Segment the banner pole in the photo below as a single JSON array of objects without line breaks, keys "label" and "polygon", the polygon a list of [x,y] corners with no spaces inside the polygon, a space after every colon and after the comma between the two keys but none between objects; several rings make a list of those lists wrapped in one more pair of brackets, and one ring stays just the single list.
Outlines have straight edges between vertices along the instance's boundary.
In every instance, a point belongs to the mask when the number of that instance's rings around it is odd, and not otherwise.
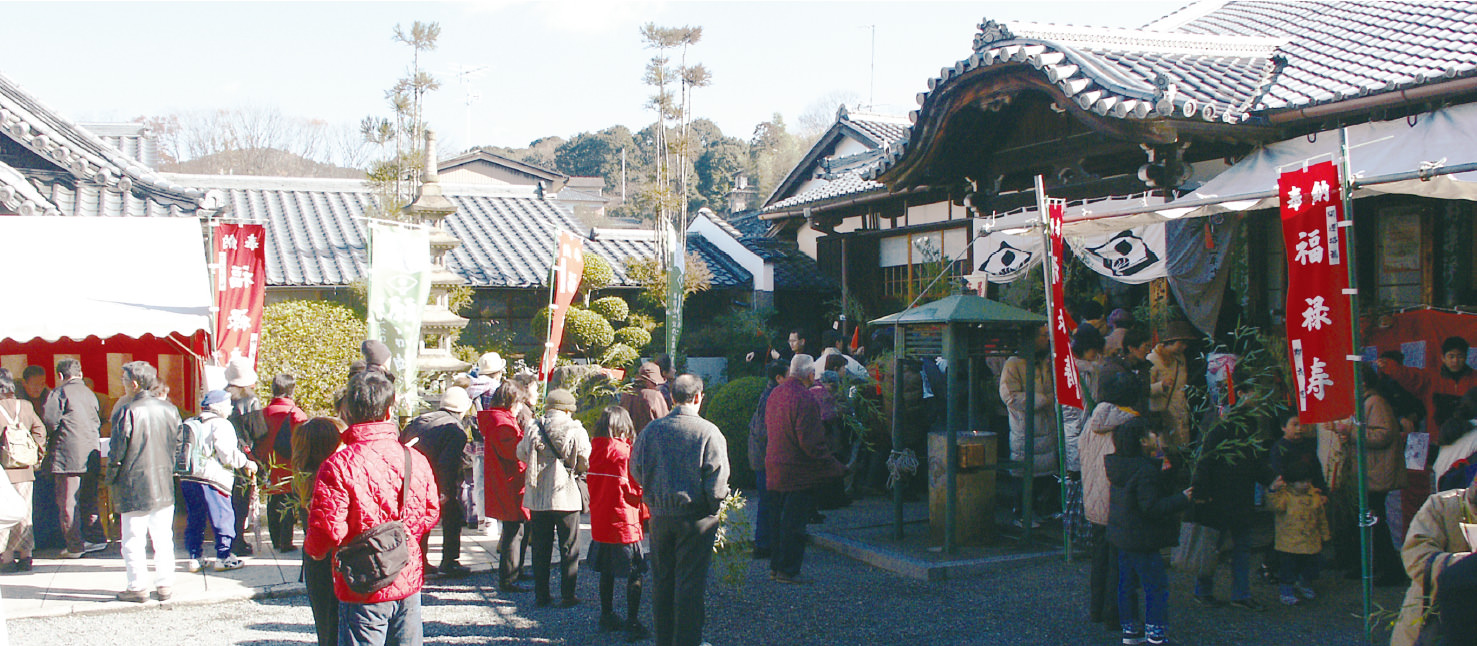
[{"label": "banner pole", "polygon": [[[1042,219],[1045,254],[1045,262],[1043,267],[1045,307],[1049,326],[1054,326],[1053,316],[1054,276],[1062,259],[1056,257],[1052,237],[1048,199],[1044,189],[1044,181],[1042,175],[1036,175],[1035,181],[1038,209]],[[1060,507],[1063,519],[1063,540],[1064,558],[1070,562],[1072,551],[1071,533],[1064,520],[1068,517],[1066,506],[1066,477],[1064,423],[1061,405],[1054,403],[1053,407],[1057,438],[1057,448]],[[1060,396],[1055,391],[1055,359],[1058,350],[1054,330],[1048,333],[1050,355],[1048,362],[1054,394]],[[1035,440],[1031,437],[1025,439],[1026,444],[1033,445]],[[1029,477],[1034,478],[1034,466]],[[1065,303],[1055,304],[1065,308]],[[1034,409],[1027,414],[1034,415]]]},{"label": "banner pole", "polygon": [[[559,280],[558,271],[558,258],[562,241],[560,237],[556,235],[553,255],[549,272],[549,297],[548,301],[544,356],[540,360],[541,365],[539,370],[543,388],[543,399],[547,399],[549,382],[552,376],[553,364],[557,362],[558,347],[551,347],[554,316],[553,308]],[[548,374],[544,374],[543,366],[552,350],[554,359],[550,363]]]},{"label": "banner pole", "polygon": [[[1358,501],[1359,510],[1358,523],[1360,535],[1362,613],[1366,643],[1373,638],[1373,628],[1371,624],[1373,579],[1371,555],[1373,522],[1370,512],[1370,503],[1367,488],[1367,458],[1365,451],[1366,417],[1362,400],[1363,388],[1362,370],[1357,367],[1354,371],[1354,404]],[[1355,264],[1354,219],[1352,188],[1352,169],[1347,127],[1339,127],[1342,171],[1340,175],[1344,220],[1340,224],[1348,274],[1351,336],[1352,342],[1351,357],[1359,355],[1362,342],[1357,276]]]}]

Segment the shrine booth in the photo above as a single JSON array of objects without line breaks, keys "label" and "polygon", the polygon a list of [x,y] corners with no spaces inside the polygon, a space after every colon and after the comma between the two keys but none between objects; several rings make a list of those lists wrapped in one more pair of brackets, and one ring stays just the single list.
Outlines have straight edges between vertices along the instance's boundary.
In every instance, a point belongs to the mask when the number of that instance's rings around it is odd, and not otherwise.
[{"label": "shrine booth", "polygon": [[55,364],[64,357],[80,360],[84,374],[102,401],[104,416],[123,393],[119,370],[124,363],[145,360],[157,367],[162,383],[169,387],[168,399],[188,415],[197,409],[202,356],[206,356],[211,319],[212,296],[200,221],[194,218],[85,218],[0,216],[0,239],[5,241],[6,259],[13,278],[4,290],[6,306],[0,309],[0,365],[10,370],[18,381],[27,365],[44,367],[48,387],[55,387]]},{"label": "shrine booth", "polygon": [[[871,321],[873,326],[894,326],[902,331],[894,349],[898,357],[930,362],[937,356],[946,359],[946,419],[941,433],[933,433],[928,437],[926,456],[919,456],[928,479],[931,538],[950,554],[958,545],[985,542],[996,533],[994,510],[996,475],[1001,471],[1033,463],[1034,442],[1025,442],[1026,454],[1020,463],[997,459],[997,438],[1009,435],[1008,427],[990,428],[979,412],[980,385],[988,381],[986,361],[1022,354],[1027,358],[1027,374],[1035,374],[1035,353],[1020,351],[1035,340],[1037,330],[1047,322],[1043,316],[975,295],[953,295]],[[904,445],[904,421],[897,417],[903,409],[902,379],[893,379],[894,389],[882,396],[894,398],[893,446]],[[894,537],[902,538],[902,487],[894,487]],[[1025,515],[1031,518],[1032,478],[1024,477],[1019,492]],[[1019,538],[1023,542],[1030,540],[1031,523],[1027,522]],[[1034,437],[1034,416],[1028,416],[1027,434]],[[1034,410],[1034,391],[1027,394],[1027,409]]]}]

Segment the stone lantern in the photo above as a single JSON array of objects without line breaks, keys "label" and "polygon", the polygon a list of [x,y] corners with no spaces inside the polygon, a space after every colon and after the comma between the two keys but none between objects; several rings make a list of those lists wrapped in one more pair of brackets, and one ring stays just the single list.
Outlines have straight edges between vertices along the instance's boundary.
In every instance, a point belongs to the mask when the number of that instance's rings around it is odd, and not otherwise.
[{"label": "stone lantern", "polygon": [[437,171],[435,136],[429,129],[426,133],[426,150],[423,180],[414,201],[403,209],[409,221],[426,226],[430,232],[430,253],[432,260],[430,302],[423,311],[421,329],[422,341],[418,356],[418,370],[424,375],[435,375],[440,380],[451,374],[467,370],[471,365],[459,359],[451,352],[451,345],[458,334],[469,322],[450,309],[449,288],[466,284],[463,278],[447,268],[446,260],[450,252],[461,245],[461,241],[448,231],[445,222],[446,217],[456,212],[457,207],[442,194]]}]

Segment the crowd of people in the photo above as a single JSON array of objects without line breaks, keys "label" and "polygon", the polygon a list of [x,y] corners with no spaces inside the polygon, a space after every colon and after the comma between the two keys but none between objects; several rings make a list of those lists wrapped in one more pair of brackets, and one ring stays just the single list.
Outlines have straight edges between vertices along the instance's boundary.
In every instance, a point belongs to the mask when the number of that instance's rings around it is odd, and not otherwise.
[{"label": "crowd of people", "polygon": [[[574,607],[581,559],[598,575],[598,629],[665,644],[702,644],[704,589],[730,473],[728,445],[718,427],[700,416],[704,383],[693,374],[676,375],[665,356],[639,366],[625,395],[602,405],[589,430],[576,416],[576,396],[524,374],[505,374],[506,360],[491,352],[441,393],[436,409],[399,424],[387,347],[366,340],[363,359],[349,366],[332,416],[311,416],[294,401],[295,378],[276,374],[266,406],[256,397],[257,376],[248,361],[233,361],[225,370],[226,388],[203,393],[197,415],[183,420],[151,364],[125,363],[117,376],[125,394],[106,412],[73,358],[57,362],[53,390],[39,368],[15,376],[0,368],[0,466],[29,505],[38,477],[51,485],[66,560],[104,548],[88,537],[116,513],[126,576],[118,600],[171,599],[175,573],[173,525],[176,499],[184,503],[186,570],[233,571],[253,552],[243,526],[261,507],[274,551],[295,552],[295,527],[303,526],[302,571],[320,644],[418,644],[421,588],[426,576],[462,577],[461,532],[479,517],[498,523],[497,589],[507,595],[532,593],[534,606]],[[1195,604],[1261,611],[1252,582],[1275,583],[1277,602],[1293,607],[1317,599],[1320,574],[1330,567],[1360,577],[1359,526],[1371,526],[1375,585],[1410,585],[1393,643],[1404,646],[1467,620],[1441,611],[1477,588],[1477,566],[1465,565],[1477,511],[1477,373],[1467,366],[1468,343],[1458,336],[1444,340],[1442,364],[1430,372],[1406,367],[1397,353],[1363,365],[1363,427],[1346,422],[1304,426],[1264,376],[1236,375],[1195,414],[1188,394],[1199,334],[1181,321],[1152,332],[1121,309],[1108,317],[1090,307],[1070,341],[1086,399],[1083,409],[1063,408],[1066,444],[1061,453],[1045,328],[1017,355],[994,365],[1001,421],[1008,426],[1009,479],[1032,482],[1045,519],[1059,518],[1091,559],[1088,617],[1120,633],[1123,644],[1168,643],[1168,551],[1192,575]],[[832,331],[816,356],[796,329],[785,348],[764,351],[764,388],[750,419],[745,453],[756,476],[754,558],[767,561],[774,582],[805,585],[806,525],[825,519],[821,512],[894,485],[916,496],[923,480],[902,466],[921,452],[935,405],[943,400],[942,362],[905,358],[897,376],[886,361],[864,366]],[[13,573],[33,568],[34,528],[30,517],[0,535],[0,567]],[[892,387],[902,388],[902,445],[877,428],[892,421]],[[1424,464],[1406,454],[1407,440],[1424,429],[1432,435]],[[640,620],[647,572],[652,577],[652,629]],[[439,523],[443,535],[435,565],[428,533]],[[1360,483],[1371,514],[1361,521],[1355,504]],[[1362,442],[1366,477],[1355,478],[1354,454]],[[583,514],[589,517],[589,549],[579,553]],[[1229,593],[1215,591],[1221,565],[1229,571]],[[873,353],[885,354],[887,334],[872,337]],[[624,580],[624,612],[615,606],[617,581]],[[1059,455],[1066,459],[1067,479],[1057,481]],[[213,537],[214,555],[204,552],[207,525]],[[1027,370],[1026,352],[1036,353],[1035,374]],[[557,552],[559,596],[552,590]]]},{"label": "crowd of people", "polygon": [[[1065,409],[1069,497],[1066,527],[1091,556],[1088,618],[1121,633],[1122,644],[1168,644],[1168,551],[1176,565],[1192,574],[1194,604],[1258,612],[1266,609],[1253,592],[1253,580],[1276,585],[1276,602],[1293,607],[1316,600],[1319,574],[1333,568],[1349,580],[1362,577],[1360,530],[1369,526],[1374,586],[1410,586],[1391,640],[1396,646],[1436,642],[1442,630],[1455,632],[1469,620],[1439,609],[1457,607],[1477,585],[1477,565],[1458,567],[1470,549],[1464,524],[1477,516],[1470,486],[1477,464],[1477,373],[1467,366],[1468,343],[1458,336],[1444,339],[1442,364],[1429,371],[1407,367],[1398,352],[1361,366],[1363,427],[1350,420],[1306,426],[1267,376],[1233,372],[1225,390],[1206,389],[1205,415],[1192,415],[1186,387],[1191,345],[1203,337],[1183,323],[1171,323],[1155,336],[1120,309],[1104,321],[1099,308],[1089,307],[1070,344],[1084,385],[1085,409]],[[1015,362],[1001,378],[1001,396],[1011,408],[1012,452],[1025,442],[1023,416],[1044,411],[1025,411],[1020,393],[1034,380],[1011,374],[1025,362]],[[1037,475],[1055,471],[1056,447],[1038,434],[1036,441]],[[1406,453],[1407,441],[1429,428],[1430,454]],[[1036,375],[1037,402],[1047,398],[1046,414],[1053,413],[1049,378]],[[1228,597],[1216,594],[1217,573],[1225,565],[1230,573]],[[1055,420],[1040,419],[1036,433],[1055,434]],[[1369,514],[1361,523],[1357,507],[1361,483]],[[1364,479],[1357,477],[1356,455],[1363,441]],[[1046,351],[1044,331],[1035,351]]]}]

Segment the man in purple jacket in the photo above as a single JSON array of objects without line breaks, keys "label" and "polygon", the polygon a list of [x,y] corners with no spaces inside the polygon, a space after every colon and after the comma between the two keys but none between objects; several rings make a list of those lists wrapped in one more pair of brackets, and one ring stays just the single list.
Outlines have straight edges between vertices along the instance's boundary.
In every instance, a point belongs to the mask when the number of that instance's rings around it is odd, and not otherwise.
[{"label": "man in purple jacket", "polygon": [[821,419],[819,405],[809,390],[814,378],[814,361],[809,354],[796,354],[791,361],[788,380],[772,390],[766,403],[765,424],[768,436],[766,451],[766,486],[773,509],[771,517],[771,578],[782,583],[809,583],[800,574],[806,538],[805,526],[816,510],[817,489],[827,481],[844,475],[845,467],[832,455]]}]

